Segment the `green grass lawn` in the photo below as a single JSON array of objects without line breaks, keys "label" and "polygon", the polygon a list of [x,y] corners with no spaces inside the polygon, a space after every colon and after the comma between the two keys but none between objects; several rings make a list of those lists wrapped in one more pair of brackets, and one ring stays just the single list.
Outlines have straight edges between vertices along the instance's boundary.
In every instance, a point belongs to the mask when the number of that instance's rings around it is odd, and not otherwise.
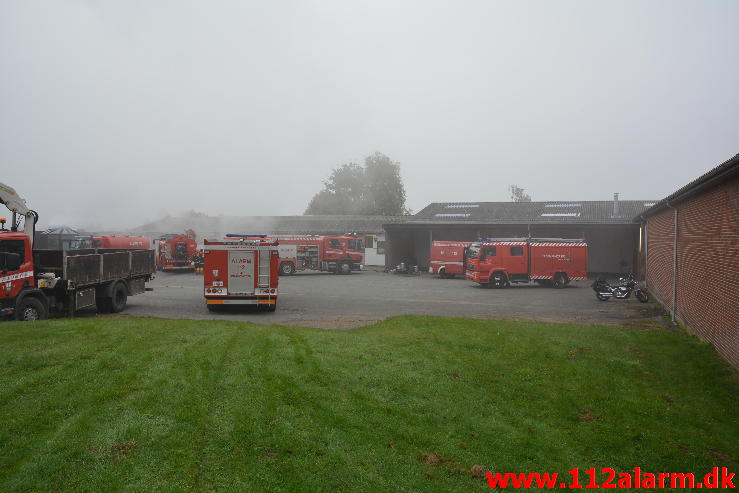
[{"label": "green grass lawn", "polygon": [[735,371],[718,358],[713,348],[686,334],[595,326],[404,316],[350,332],[229,322],[125,318],[93,318],[0,324],[0,491],[331,491],[489,491],[487,484],[469,472],[474,465],[501,472],[564,472],[575,466],[704,473],[713,465],[739,469],[739,380]]}]

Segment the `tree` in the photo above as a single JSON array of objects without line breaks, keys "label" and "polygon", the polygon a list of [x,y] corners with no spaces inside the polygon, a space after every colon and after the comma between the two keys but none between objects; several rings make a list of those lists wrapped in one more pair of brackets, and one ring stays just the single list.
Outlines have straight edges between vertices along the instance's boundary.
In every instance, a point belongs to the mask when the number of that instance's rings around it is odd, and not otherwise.
[{"label": "tree", "polygon": [[324,188],[312,198],[304,214],[322,215],[331,214],[388,215],[408,214],[409,212],[405,207],[406,194],[400,175],[400,165],[381,153],[377,152],[365,158],[364,167],[354,163],[345,164],[333,170],[328,180],[324,181]]},{"label": "tree", "polygon": [[509,189],[510,197],[513,202],[531,202],[531,198],[529,194],[525,193],[524,189],[519,187],[516,185],[509,185]]},{"label": "tree", "polygon": [[333,170],[328,180],[324,182],[324,189],[314,196],[304,214],[316,214],[320,215],[331,214],[356,214],[360,213],[364,199],[364,169],[356,163],[347,163]]}]

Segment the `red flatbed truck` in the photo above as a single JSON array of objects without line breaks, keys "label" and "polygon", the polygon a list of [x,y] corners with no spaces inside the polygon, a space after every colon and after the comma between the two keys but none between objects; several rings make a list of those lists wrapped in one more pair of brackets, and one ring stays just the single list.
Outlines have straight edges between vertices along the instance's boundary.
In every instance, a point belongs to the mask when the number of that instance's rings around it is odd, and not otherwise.
[{"label": "red flatbed truck", "polygon": [[[5,204],[12,213],[10,229],[5,228],[6,219],[0,220],[0,315],[22,321],[31,321],[47,318],[51,312],[60,312],[72,316],[76,310],[96,306],[100,312],[120,312],[125,308],[128,296],[139,294],[150,289],[145,287],[146,281],[150,280],[155,270],[153,251],[148,249],[136,250],[99,250],[95,249],[57,250],[32,248],[38,215],[27,207],[25,201],[10,187],[0,183],[0,203]],[[24,228],[20,230],[22,219]]]},{"label": "red flatbed truck", "polygon": [[483,286],[502,288],[514,283],[525,283],[533,281],[541,285],[548,284],[556,288],[565,287],[571,280],[587,280],[588,247],[584,240],[576,239],[546,238],[542,239],[531,238],[496,239],[473,243],[469,249],[466,278]]},{"label": "red flatbed truck", "polygon": [[205,301],[208,309],[213,312],[225,305],[256,305],[260,311],[275,311],[278,297],[278,273],[279,263],[278,240],[260,235],[229,235],[219,240],[204,240],[202,247],[204,262],[203,272]]},{"label": "red flatbed truck", "polygon": [[431,247],[429,273],[433,274],[437,274],[442,278],[451,278],[459,274],[463,275],[466,269],[467,251],[472,242],[448,241],[433,241]]}]

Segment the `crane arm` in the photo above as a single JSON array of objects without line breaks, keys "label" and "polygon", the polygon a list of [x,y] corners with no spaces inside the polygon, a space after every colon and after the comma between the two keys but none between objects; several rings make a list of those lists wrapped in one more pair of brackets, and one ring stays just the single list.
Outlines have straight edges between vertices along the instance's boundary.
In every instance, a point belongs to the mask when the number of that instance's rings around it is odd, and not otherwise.
[{"label": "crane arm", "polygon": [[29,209],[24,199],[18,195],[16,191],[10,186],[0,183],[0,202],[8,208],[13,214],[13,219],[11,229],[16,231],[17,227],[15,217],[16,213],[25,217],[24,228],[24,232],[28,235],[31,242],[33,242],[35,227],[38,217],[37,213]]}]

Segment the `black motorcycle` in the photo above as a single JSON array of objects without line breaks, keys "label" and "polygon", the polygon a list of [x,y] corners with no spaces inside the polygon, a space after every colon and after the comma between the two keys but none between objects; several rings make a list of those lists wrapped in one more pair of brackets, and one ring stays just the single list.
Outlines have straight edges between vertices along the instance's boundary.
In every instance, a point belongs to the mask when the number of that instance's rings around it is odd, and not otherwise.
[{"label": "black motorcycle", "polygon": [[617,299],[628,299],[633,291],[640,302],[645,303],[649,301],[649,296],[645,289],[640,288],[637,282],[630,273],[628,277],[619,279],[619,284],[615,286],[611,285],[602,278],[600,278],[593,283],[592,287],[595,292],[597,298],[602,301],[606,301],[613,297]]}]

